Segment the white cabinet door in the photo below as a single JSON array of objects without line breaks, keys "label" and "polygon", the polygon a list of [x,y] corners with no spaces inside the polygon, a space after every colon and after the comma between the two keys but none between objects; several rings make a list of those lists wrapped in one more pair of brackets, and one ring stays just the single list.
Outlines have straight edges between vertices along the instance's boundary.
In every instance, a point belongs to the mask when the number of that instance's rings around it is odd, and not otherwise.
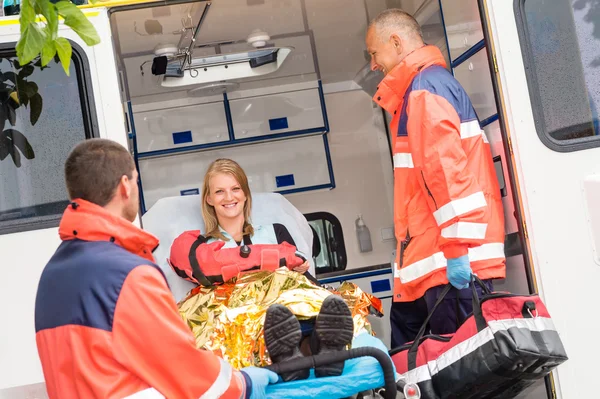
[{"label": "white cabinet door", "polygon": [[291,132],[312,130],[317,131],[324,131],[325,126],[319,89],[312,89],[255,97],[231,100],[230,105],[235,139],[239,140],[254,137]]},{"label": "white cabinet door", "polygon": [[331,187],[330,168],[323,136],[317,135],[264,143],[156,158],[140,159],[139,163],[146,208],[149,209],[159,198],[201,193],[204,173],[211,162],[218,158],[229,158],[238,162],[247,174],[251,190],[258,192],[279,192],[284,193],[290,190],[323,188]]},{"label": "white cabinet door", "polygon": [[225,141],[229,140],[228,126],[223,102],[204,104],[134,113],[138,149],[139,153],[183,147]]}]

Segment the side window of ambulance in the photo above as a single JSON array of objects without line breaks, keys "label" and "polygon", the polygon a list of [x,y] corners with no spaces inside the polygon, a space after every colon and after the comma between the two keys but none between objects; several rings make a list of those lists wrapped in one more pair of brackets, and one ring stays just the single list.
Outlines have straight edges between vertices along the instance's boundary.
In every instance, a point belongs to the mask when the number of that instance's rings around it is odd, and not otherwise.
[{"label": "side window of ambulance", "polygon": [[26,65],[19,64],[13,47],[0,49],[0,124],[2,128],[0,134],[0,234],[57,226],[68,200],[64,180],[64,162],[69,152],[76,143],[92,136],[92,123],[96,116],[92,114],[91,85],[85,71],[86,59],[82,49],[73,44],[73,56],[68,77],[59,62],[53,60],[43,69],[36,60]]},{"label": "side window of ambulance", "polygon": [[516,5],[517,19],[537,131],[542,141],[550,148],[557,151],[570,151],[600,146],[600,126],[598,114],[600,106],[600,20],[598,16],[597,1],[585,0],[559,0],[555,1],[537,0],[519,0]]},{"label": "side window of ambulance", "polygon": [[314,239],[313,244],[313,258],[315,262],[316,275],[320,274],[338,271],[346,269],[347,260],[344,239],[341,224],[337,218],[333,214],[325,212],[308,213],[305,216],[309,223],[313,232]]}]

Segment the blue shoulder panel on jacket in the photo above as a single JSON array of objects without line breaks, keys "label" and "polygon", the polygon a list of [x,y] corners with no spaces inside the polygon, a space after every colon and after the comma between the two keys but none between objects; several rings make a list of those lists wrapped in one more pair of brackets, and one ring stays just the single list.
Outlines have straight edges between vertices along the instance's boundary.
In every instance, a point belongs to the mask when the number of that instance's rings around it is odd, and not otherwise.
[{"label": "blue shoulder panel on jacket", "polygon": [[464,89],[448,70],[441,66],[436,65],[427,68],[416,75],[404,96],[404,102],[400,117],[398,128],[397,136],[406,136],[408,116],[406,110],[410,93],[414,90],[425,90],[445,98],[452,106],[460,117],[460,123],[478,119],[477,115],[473,107],[470,99]]},{"label": "blue shoulder panel on jacket", "polygon": [[478,118],[473,107],[470,99],[464,89],[449,71],[441,66],[433,66],[423,70],[421,73],[416,76],[411,85],[412,90],[426,90],[432,93],[443,97],[451,104],[458,114],[461,122],[471,121]]},{"label": "blue shoulder panel on jacket", "polygon": [[114,313],[121,289],[126,278],[132,269],[140,265],[150,265],[162,272],[156,265],[110,242],[91,242],[79,240],[70,240],[62,243],[43,271],[38,288],[35,307],[35,325],[36,331],[68,325],[78,325],[111,331],[114,317]]}]

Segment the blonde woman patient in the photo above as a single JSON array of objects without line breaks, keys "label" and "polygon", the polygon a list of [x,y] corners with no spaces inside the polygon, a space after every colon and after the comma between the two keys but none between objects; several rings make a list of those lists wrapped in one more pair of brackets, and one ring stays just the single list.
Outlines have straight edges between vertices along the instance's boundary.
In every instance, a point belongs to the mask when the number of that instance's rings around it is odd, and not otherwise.
[{"label": "blonde woman patient", "polygon": [[[234,161],[230,159],[218,159],[210,164],[204,177],[202,196],[202,210],[205,227],[205,236],[209,243],[219,240],[225,242],[224,249],[242,245],[259,244],[279,244],[286,242],[291,245],[297,246],[286,227],[282,224],[252,225],[250,219],[252,200],[247,177],[243,169]],[[291,270],[302,274],[318,286],[318,281],[308,272],[309,264],[306,260],[303,264],[296,266]]]}]

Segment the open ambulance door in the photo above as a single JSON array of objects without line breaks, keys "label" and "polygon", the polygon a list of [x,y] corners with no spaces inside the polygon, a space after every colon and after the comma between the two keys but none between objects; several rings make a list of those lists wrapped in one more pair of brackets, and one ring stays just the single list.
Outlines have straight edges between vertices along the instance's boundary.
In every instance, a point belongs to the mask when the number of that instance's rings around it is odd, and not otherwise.
[{"label": "open ambulance door", "polygon": [[597,366],[600,350],[590,335],[599,330],[600,321],[596,316],[600,275],[600,135],[597,110],[600,105],[600,20],[597,10],[597,2],[588,1],[498,0],[479,0],[479,4],[491,62],[502,133],[509,157],[512,184],[518,206],[519,224],[529,275],[533,277],[534,289],[539,292],[548,307],[565,347],[569,360],[552,373],[551,397],[576,398],[598,397]]},{"label": "open ambulance door", "polygon": [[[19,17],[0,17],[0,71],[3,77],[0,83],[3,132],[0,150],[0,304],[0,398],[46,397],[41,366],[35,345],[34,306],[38,281],[43,268],[60,243],[57,226],[68,201],[64,180],[64,162],[70,150],[80,141],[93,137],[109,138],[128,146],[125,122],[113,52],[107,10],[103,8],[83,10],[98,32],[101,43],[90,48],[69,28],[61,24],[58,33],[71,41],[73,52],[69,77],[60,64],[52,61],[44,69],[34,65],[21,67],[16,61],[15,45],[19,38]],[[20,105],[7,99],[16,86],[28,95],[29,103]],[[13,129],[21,134],[12,133],[16,148],[5,149],[7,129]]]}]

